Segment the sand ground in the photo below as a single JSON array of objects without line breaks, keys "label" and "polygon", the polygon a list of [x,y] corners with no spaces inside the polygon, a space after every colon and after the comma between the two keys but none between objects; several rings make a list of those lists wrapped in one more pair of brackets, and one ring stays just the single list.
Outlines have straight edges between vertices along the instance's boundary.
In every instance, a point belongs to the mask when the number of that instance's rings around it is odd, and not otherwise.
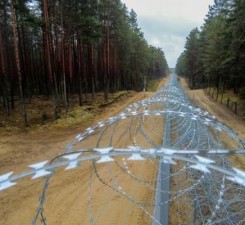
[{"label": "sand ground", "polygon": [[[139,225],[144,224],[151,224],[151,219],[149,215],[145,213],[144,208],[151,212],[154,210],[146,205],[141,205],[141,202],[151,204],[154,200],[154,184],[149,184],[145,185],[144,181],[154,181],[157,173],[156,163],[150,160],[134,163],[129,163],[128,167],[132,173],[136,175],[143,182],[137,182],[129,176],[122,172],[121,167],[113,164],[106,166],[102,164],[95,167],[92,162],[87,162],[78,169],[67,172],[63,170],[58,170],[51,182],[48,190],[45,208],[45,215],[47,218],[47,224],[55,225],[103,224],[101,225],[114,224],[116,225],[123,224]],[[20,172],[26,170],[28,165],[52,158],[58,154],[64,152],[65,146],[73,140],[74,136],[82,131],[91,124],[88,123],[67,129],[59,130],[54,129],[33,131],[26,133],[10,134],[4,133],[0,134],[0,174],[11,171]],[[0,225],[22,225],[31,224],[34,215],[38,204],[38,200],[42,187],[43,180],[30,180],[29,178],[20,181],[16,186],[4,191],[0,192]],[[206,109],[239,133],[240,136],[245,137],[245,122],[221,105],[214,102],[207,96],[203,90],[189,90],[186,85],[185,80],[181,81],[191,99],[202,108]],[[116,103],[105,109],[104,113],[95,118],[91,123],[92,124],[116,114],[128,105],[151,95],[153,93],[145,92],[141,92],[122,102]],[[123,195],[124,192],[138,200],[137,204]],[[102,179],[112,186],[108,187],[100,181],[96,173]],[[118,158],[117,163],[121,165],[125,164],[123,158]],[[167,81],[165,79],[160,86]]]}]

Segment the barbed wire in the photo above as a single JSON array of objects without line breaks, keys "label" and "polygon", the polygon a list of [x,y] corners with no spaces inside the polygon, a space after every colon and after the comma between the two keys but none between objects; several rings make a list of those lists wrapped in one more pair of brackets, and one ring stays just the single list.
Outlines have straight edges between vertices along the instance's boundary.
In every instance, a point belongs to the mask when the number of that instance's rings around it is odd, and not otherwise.
[{"label": "barbed wire", "polygon": [[[243,224],[245,220],[245,173],[243,168],[235,168],[234,162],[231,157],[238,155],[243,158],[245,153],[244,141],[230,128],[205,111],[193,105],[187,97],[177,80],[174,74],[167,85],[149,98],[131,105],[117,115],[95,124],[76,136],[74,140],[66,146],[66,151],[50,160],[29,165],[31,169],[18,174],[10,172],[0,176],[0,191],[16,185],[18,180],[28,177],[35,179],[45,177],[36,213],[31,224],[35,225],[39,222],[45,225],[49,224],[46,214],[45,205],[51,180],[59,168],[66,170],[82,168],[86,162],[90,163],[88,182],[88,197],[86,202],[88,210],[88,224],[99,224],[105,211],[113,201],[113,196],[116,194],[130,203],[144,214],[144,219],[149,224],[164,224],[161,217],[157,216],[157,211],[166,205],[172,224]],[[99,211],[94,201],[97,195],[93,189],[93,184],[97,180],[103,188],[109,191]],[[148,200],[139,197],[136,190],[130,190],[124,183],[123,178],[138,187],[150,196]],[[133,165],[142,165],[142,162],[152,168],[152,178],[142,175]],[[161,170],[160,164],[169,165],[169,172]],[[129,217],[125,215],[123,224],[130,224]],[[169,189],[162,189],[160,185],[169,183]],[[173,222],[171,213],[172,207],[177,221]],[[108,169],[107,173],[101,169],[101,165],[105,165]]]}]

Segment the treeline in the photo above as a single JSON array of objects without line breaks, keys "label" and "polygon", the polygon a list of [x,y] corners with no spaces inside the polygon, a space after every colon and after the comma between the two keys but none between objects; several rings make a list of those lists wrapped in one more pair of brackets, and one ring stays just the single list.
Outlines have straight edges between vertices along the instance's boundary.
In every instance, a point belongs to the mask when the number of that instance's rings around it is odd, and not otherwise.
[{"label": "treeline", "polygon": [[5,113],[9,115],[14,111],[16,95],[20,98],[24,122],[28,125],[28,117],[25,106],[26,100],[30,100],[35,95],[44,95],[52,97],[55,117],[57,118],[62,107],[68,107],[71,96],[75,94],[79,96],[79,105],[83,104],[88,93],[95,99],[97,92],[104,92],[105,101],[108,101],[108,93],[124,89],[143,90],[144,80],[162,76],[169,70],[163,51],[159,48],[149,46],[142,32],[137,23],[137,16],[133,9],[129,12],[126,6],[118,0],[1,0],[0,5],[0,102]]},{"label": "treeline", "polygon": [[245,0],[215,0],[214,4],[209,7],[209,11],[203,25],[200,31],[196,28],[192,30],[187,38],[185,46],[185,50],[178,59],[176,67],[176,73],[180,75],[185,75],[189,77],[189,84],[191,88],[208,87],[206,86],[217,88],[218,93],[223,91],[226,89],[232,89],[236,93],[245,94]]}]

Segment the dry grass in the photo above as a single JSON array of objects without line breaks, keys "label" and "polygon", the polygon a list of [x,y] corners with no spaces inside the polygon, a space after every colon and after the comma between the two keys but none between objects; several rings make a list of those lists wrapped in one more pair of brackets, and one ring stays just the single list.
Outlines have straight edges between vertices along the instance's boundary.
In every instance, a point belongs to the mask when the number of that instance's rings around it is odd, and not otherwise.
[{"label": "dry grass", "polygon": [[[229,96],[230,101],[235,102],[239,101],[240,99],[238,95],[233,93],[233,91],[231,90],[225,90],[223,93],[223,100],[224,102],[227,101],[227,100]],[[217,89],[215,88],[210,88],[210,90],[209,92],[209,88],[207,89],[206,90],[208,94],[212,96],[213,94],[213,98],[216,99],[217,91]],[[219,94],[218,97],[217,101],[220,102],[221,100],[221,94]]]},{"label": "dry grass", "polygon": [[147,87],[147,91],[154,92],[159,88],[159,84],[165,80],[165,78],[161,77],[162,78],[153,79],[148,81]]},{"label": "dry grass", "polygon": [[109,98],[108,102],[105,102],[103,93],[98,93],[92,101],[92,97],[89,93],[85,99],[83,107],[78,106],[79,104],[78,97],[74,96],[70,97],[69,104],[68,108],[65,108],[63,104],[60,104],[60,108],[59,119],[55,120],[54,116],[53,103],[51,99],[45,96],[36,96],[26,102],[26,106],[28,118],[28,128],[24,128],[23,124],[20,104],[18,100],[16,100],[16,105],[15,110],[13,110],[10,116],[5,113],[3,108],[0,108],[0,131],[5,132],[15,132],[17,131],[38,129],[41,127],[49,128],[50,127],[58,128],[67,127],[77,124],[89,121],[94,118],[94,116],[99,114],[103,112],[104,108],[114,103],[122,100],[132,96],[136,93],[132,91],[122,91],[109,94]]}]

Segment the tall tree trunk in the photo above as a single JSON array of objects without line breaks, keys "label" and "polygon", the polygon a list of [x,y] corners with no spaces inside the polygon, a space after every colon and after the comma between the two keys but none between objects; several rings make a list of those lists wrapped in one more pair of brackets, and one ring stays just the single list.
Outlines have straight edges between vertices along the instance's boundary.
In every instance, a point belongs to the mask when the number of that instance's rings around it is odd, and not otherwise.
[{"label": "tall tree trunk", "polygon": [[10,115],[11,113],[10,101],[9,99],[10,91],[8,79],[6,71],[5,58],[4,51],[4,47],[2,37],[2,25],[0,21],[0,51],[1,67],[1,71],[3,78],[2,77],[3,83],[2,87],[3,89],[3,100],[4,104],[7,109],[7,114]]},{"label": "tall tree trunk", "polygon": [[105,63],[104,80],[104,98],[106,102],[108,101],[109,87],[110,69],[110,54],[109,37],[109,8],[110,6],[108,1],[107,14],[107,20],[105,22],[105,32],[106,36],[105,41],[105,52],[104,50],[105,58]]},{"label": "tall tree trunk", "polygon": [[24,100],[22,82],[22,78],[20,62],[19,56],[18,41],[17,27],[16,21],[16,17],[13,0],[10,0],[10,6],[12,22],[12,26],[14,39],[14,45],[15,57],[17,72],[18,78],[18,82],[20,94],[20,98],[21,104],[23,121],[25,126],[29,125],[28,124],[27,118],[27,114]]},{"label": "tall tree trunk", "polygon": [[[15,100],[13,94],[13,84],[12,79],[13,81],[13,76],[10,76],[14,73],[11,73],[13,69],[12,63],[12,59],[11,50],[12,50],[10,46],[12,46],[10,43],[10,38],[9,40],[10,33],[9,29],[6,29],[2,37],[3,41],[4,49],[1,49],[5,52],[6,56],[5,65],[6,74],[8,74],[7,78],[8,92],[10,103],[9,102],[10,108],[10,113],[14,108],[15,104]],[[3,26],[4,28],[9,26],[8,17],[8,13],[7,4],[8,4],[7,0],[4,1],[3,10]]]},{"label": "tall tree trunk", "polygon": [[95,99],[95,74],[94,59],[94,52],[93,43],[91,43],[90,42],[88,51],[89,57],[89,72],[91,80],[91,87],[92,97],[92,101],[96,100]]},{"label": "tall tree trunk", "polygon": [[50,33],[50,28],[48,10],[48,5],[47,0],[44,0],[42,1],[43,5],[43,14],[45,27],[44,30],[44,36],[46,55],[46,59],[48,75],[49,85],[51,88],[52,95],[53,97],[53,101],[54,115],[56,119],[59,118],[60,108],[59,110],[58,97],[58,92],[57,85],[54,74],[53,73],[52,63],[51,56],[51,51],[50,38],[51,40]]},{"label": "tall tree trunk", "polygon": [[22,34],[22,40],[21,40],[23,48],[23,54],[22,52],[23,57],[23,61],[24,63],[22,69],[23,67],[23,73],[24,83],[23,87],[25,91],[26,95],[30,101],[31,98],[33,93],[32,92],[32,83],[31,76],[33,71],[32,66],[33,68],[33,63],[31,62],[30,53],[31,49],[27,47],[31,45],[28,37],[27,32],[24,28],[24,26],[21,26],[21,30],[19,32],[23,33]]},{"label": "tall tree trunk", "polygon": [[63,14],[61,9],[61,34],[62,32],[61,39],[61,44],[62,60],[62,66],[63,82],[64,100],[63,98],[64,102],[64,103],[66,111],[67,111],[67,105],[68,107],[67,98],[67,93],[66,78],[65,61],[65,52],[64,35],[64,31],[63,18]]},{"label": "tall tree trunk", "polygon": [[[78,36],[77,51],[77,56],[78,56],[76,60],[77,60],[78,68],[77,74],[78,76],[78,83],[79,99],[79,105],[82,106],[83,104],[83,98],[82,93],[83,95],[82,86],[82,76],[84,72],[84,67],[82,53],[83,55],[83,49],[79,35],[76,36]],[[77,33],[78,34],[79,34],[78,30]]]}]

